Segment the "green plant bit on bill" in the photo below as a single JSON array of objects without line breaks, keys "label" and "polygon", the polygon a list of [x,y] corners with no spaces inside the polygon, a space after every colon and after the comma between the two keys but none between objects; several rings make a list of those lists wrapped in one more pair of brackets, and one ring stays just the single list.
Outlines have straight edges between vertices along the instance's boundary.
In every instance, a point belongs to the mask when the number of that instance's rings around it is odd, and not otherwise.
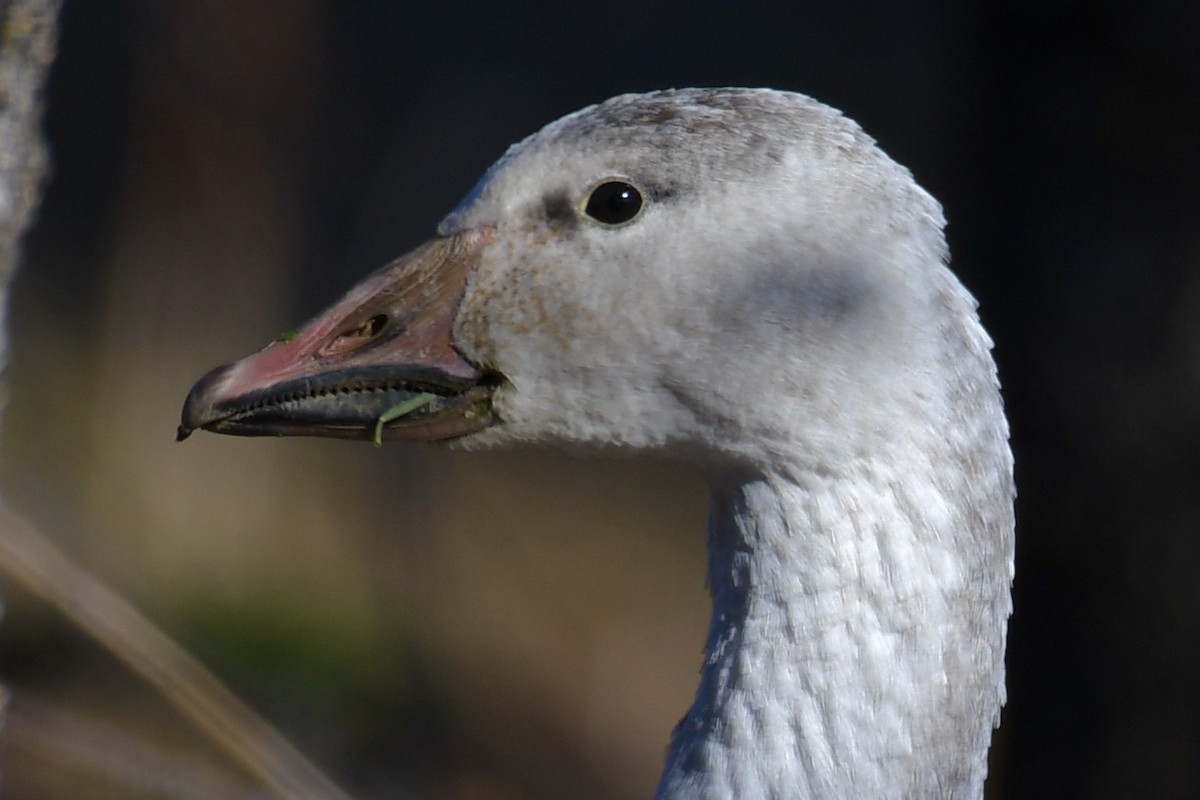
[{"label": "green plant bit on bill", "polygon": [[382,444],[382,432],[384,424],[408,415],[427,405],[438,396],[432,393],[424,392],[414,396],[385,410],[378,418],[375,426],[374,445],[379,448]]}]

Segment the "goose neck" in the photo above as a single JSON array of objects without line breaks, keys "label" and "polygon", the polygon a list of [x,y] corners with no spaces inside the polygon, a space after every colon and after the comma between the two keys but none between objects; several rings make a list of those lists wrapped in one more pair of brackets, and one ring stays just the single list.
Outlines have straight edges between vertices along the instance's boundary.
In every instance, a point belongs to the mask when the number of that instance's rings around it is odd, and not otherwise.
[{"label": "goose neck", "polygon": [[969,614],[980,574],[998,568],[994,558],[962,553],[955,528],[963,513],[931,484],[913,475],[859,466],[851,478],[828,474],[725,476],[713,481],[708,573],[713,613],[697,699],[675,732],[658,798],[791,797],[979,797],[986,772],[986,751],[1003,692],[1002,649],[1007,606],[1007,578],[984,581],[996,596],[984,615]]}]

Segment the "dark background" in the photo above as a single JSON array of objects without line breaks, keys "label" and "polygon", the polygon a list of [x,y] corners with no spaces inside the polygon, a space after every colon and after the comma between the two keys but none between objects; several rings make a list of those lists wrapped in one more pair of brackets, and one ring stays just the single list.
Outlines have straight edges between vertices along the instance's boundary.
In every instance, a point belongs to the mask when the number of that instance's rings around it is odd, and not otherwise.
[{"label": "dark background", "polygon": [[[809,93],[851,115],[945,204],[955,269],[976,295],[996,345],[1017,456],[1019,544],[1006,711],[994,750],[990,797],[1200,797],[1200,17],[1196,2],[696,3],[654,0],[566,3],[67,0],[45,118],[55,170],[13,299],[12,401],[3,452],[6,493],[72,554],[168,628],[359,797],[649,797],[671,726],[691,699],[707,615],[702,583],[704,488],[686,471],[639,464],[585,464],[550,455],[467,455],[322,442],[245,442],[203,436],[178,447],[170,441],[182,397],[196,376],[293,328],[368,271],[420,242],[507,145],[564,113],[621,92],[690,85],[763,85]],[[46,608],[6,582],[7,616],[0,628],[0,675],[14,693],[67,713],[83,727],[104,719],[112,743],[184,753],[183,764],[229,769],[170,709]],[[144,796],[109,769],[10,734],[4,759],[8,797]]]}]

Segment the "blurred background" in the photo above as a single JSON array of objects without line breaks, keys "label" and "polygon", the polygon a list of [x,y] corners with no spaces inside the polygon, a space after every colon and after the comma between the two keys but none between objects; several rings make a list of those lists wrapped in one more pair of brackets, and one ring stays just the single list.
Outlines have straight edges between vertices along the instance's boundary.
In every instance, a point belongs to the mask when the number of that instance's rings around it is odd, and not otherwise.
[{"label": "blurred background", "polygon": [[[1200,797],[1200,79],[1200,7],[1190,0],[999,2],[690,3],[677,0],[612,0],[602,4],[289,0],[66,0],[45,120],[55,170],[12,297],[13,348],[2,462],[4,493],[67,553],[139,605],[358,798],[649,798],[671,729],[693,695],[709,607],[703,586],[705,491],[695,474],[663,464],[579,462],[550,454],[457,454],[434,448],[198,436],[179,446],[172,439],[184,393],[207,368],[250,352],[319,310],[369,271],[422,241],[507,145],[562,114],[620,92],[689,85],[766,85],[805,92],[848,112],[945,204],[955,269],[977,296],[996,343],[1018,462],[1019,567],[1009,655],[1009,703],[994,748],[990,798]],[[0,753],[7,799],[160,797],[264,795],[157,695],[47,607],[1,576],[0,676],[36,729],[9,726]],[[167,793],[152,778],[165,765],[194,792]]]}]

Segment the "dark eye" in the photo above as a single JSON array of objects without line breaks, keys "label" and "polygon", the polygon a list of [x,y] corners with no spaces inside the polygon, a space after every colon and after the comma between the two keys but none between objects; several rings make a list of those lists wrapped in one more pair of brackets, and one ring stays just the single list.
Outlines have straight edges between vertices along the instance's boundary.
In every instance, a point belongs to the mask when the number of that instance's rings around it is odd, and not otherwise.
[{"label": "dark eye", "polygon": [[637,216],[643,206],[643,198],[638,189],[626,182],[614,180],[602,183],[593,189],[587,200],[584,210],[588,216],[604,224],[611,225],[618,225],[628,222]]}]

